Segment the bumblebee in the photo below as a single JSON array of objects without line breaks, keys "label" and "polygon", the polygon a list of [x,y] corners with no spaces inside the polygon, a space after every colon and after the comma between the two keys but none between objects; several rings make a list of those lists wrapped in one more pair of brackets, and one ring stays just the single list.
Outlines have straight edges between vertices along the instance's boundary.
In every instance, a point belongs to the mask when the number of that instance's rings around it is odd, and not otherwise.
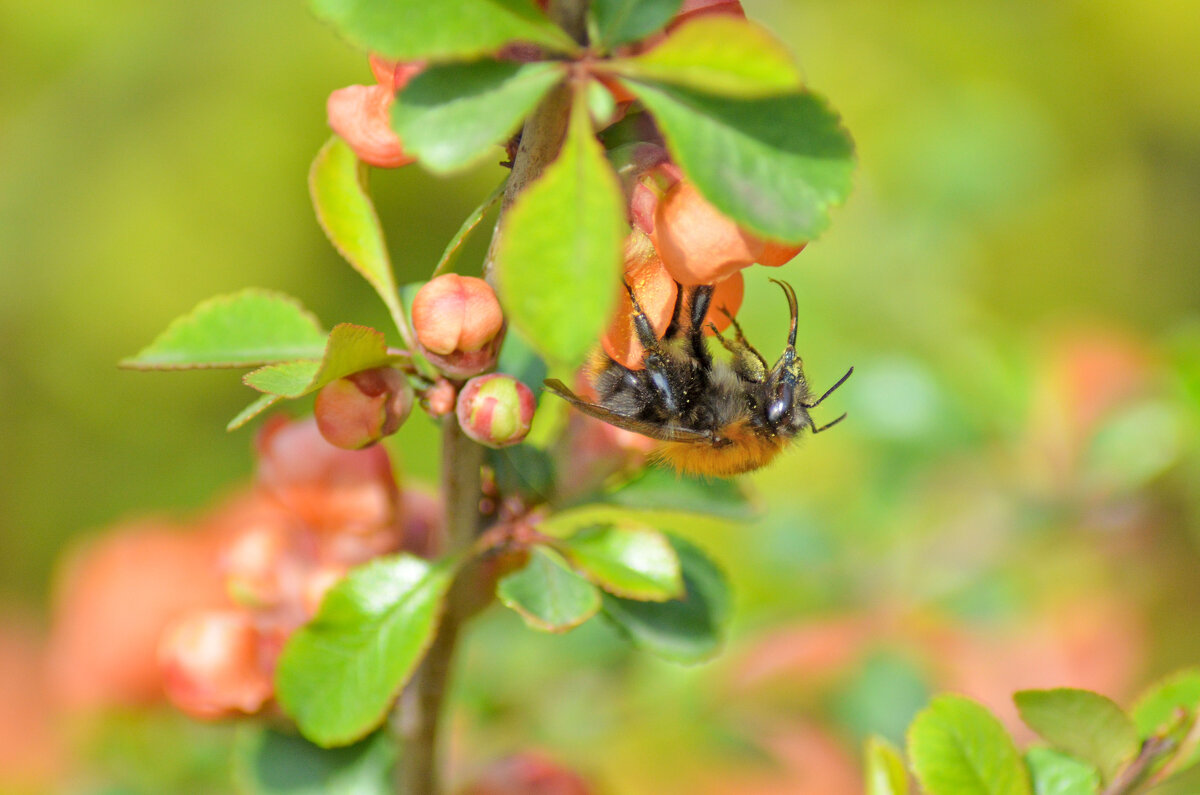
[{"label": "bumblebee", "polygon": [[784,291],[790,310],[790,326],[785,350],[773,367],[749,344],[736,320],[722,308],[734,332],[728,339],[711,324],[707,326],[731,355],[729,361],[713,358],[704,335],[713,292],[712,284],[679,289],[672,321],[660,340],[629,286],[634,329],[644,350],[642,370],[632,370],[600,353],[592,378],[599,402],[587,402],[556,379],[546,380],[545,385],[587,415],[662,442],[654,455],[681,472],[710,476],[727,476],[752,471],[767,464],[807,427],[819,434],[846,418],[846,413],[818,428],[808,412],[819,405],[849,378],[853,368],[814,401],[795,350],[798,315],[797,296],[790,284],[772,279]]}]

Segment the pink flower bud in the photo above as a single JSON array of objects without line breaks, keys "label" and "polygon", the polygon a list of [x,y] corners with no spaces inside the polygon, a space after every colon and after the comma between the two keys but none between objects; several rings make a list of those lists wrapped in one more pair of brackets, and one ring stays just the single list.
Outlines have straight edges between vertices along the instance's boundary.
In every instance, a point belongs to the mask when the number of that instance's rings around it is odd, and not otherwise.
[{"label": "pink flower bud", "polygon": [[520,443],[528,433],[536,406],[533,394],[524,384],[512,377],[504,374],[494,374],[473,378],[465,384],[459,394],[456,410],[459,422],[466,435],[483,445],[499,448]]},{"label": "pink flower bud", "polygon": [[159,644],[158,657],[164,676],[164,689],[169,699],[183,711],[197,718],[212,719],[236,713],[253,713],[262,708],[273,692],[271,679],[260,663],[258,636],[249,614],[238,610],[207,610],[184,615],[170,624],[164,632]]},{"label": "pink flower bud", "polygon": [[494,365],[503,338],[504,320],[500,305],[492,288],[482,279],[451,274],[444,274],[423,285],[415,296],[412,309],[412,323],[423,352],[432,364],[451,377],[464,378],[483,372]]},{"label": "pink flower bud", "polygon": [[403,151],[401,141],[390,125],[390,106],[394,98],[394,92],[390,86],[377,84],[372,86],[354,85],[333,91],[330,95],[327,104],[327,113],[329,125],[354,151],[363,162],[382,168],[394,168],[413,162],[414,158]]},{"label": "pink flower bud", "polygon": [[440,418],[454,411],[457,398],[458,390],[454,383],[444,378],[440,378],[422,392],[422,404],[431,417]]},{"label": "pink flower bud", "polygon": [[314,414],[318,428],[325,439],[336,447],[354,450],[371,445],[396,432],[410,414],[415,400],[415,394],[403,373],[393,368],[377,368],[359,372],[330,383],[322,388],[315,401]]}]

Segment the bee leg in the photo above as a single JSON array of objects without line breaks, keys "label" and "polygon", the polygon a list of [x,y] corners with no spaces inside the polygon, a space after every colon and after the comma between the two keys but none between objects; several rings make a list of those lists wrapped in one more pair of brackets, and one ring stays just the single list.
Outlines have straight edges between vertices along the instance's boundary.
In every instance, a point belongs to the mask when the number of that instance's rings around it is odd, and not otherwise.
[{"label": "bee leg", "polygon": [[[805,409],[809,409],[818,406],[845,382],[853,372],[855,368],[851,367],[844,375],[819,398],[815,402],[802,404]],[[838,419],[824,427],[828,427],[841,419]]]},{"label": "bee leg", "polygon": [[736,342],[749,354],[753,356],[761,366],[764,373],[770,368],[765,359],[749,342],[745,336],[742,328],[734,316],[723,306],[719,310],[729,319],[730,325],[734,328]]},{"label": "bee leg", "polygon": [[832,421],[821,426],[813,428],[812,433],[814,434],[822,432],[838,424],[848,416],[845,412],[842,415]]},{"label": "bee leg", "polygon": [[675,398],[674,392],[667,374],[666,358],[652,325],[640,306],[631,286],[625,282],[625,287],[630,297],[633,309],[635,331],[644,350],[643,359],[646,375],[664,410],[670,414],[678,413],[678,402]]},{"label": "bee leg", "polygon": [[704,340],[704,322],[710,308],[714,285],[697,285],[692,292],[689,310],[689,318],[688,337],[693,356],[707,369],[711,367],[712,359]]},{"label": "bee leg", "polygon": [[767,376],[768,368],[767,364],[757,352],[747,344],[739,329],[737,334],[733,340],[728,340],[719,332],[714,324],[710,323],[709,327],[723,347],[732,354],[734,371],[743,380],[758,383],[763,382]]}]

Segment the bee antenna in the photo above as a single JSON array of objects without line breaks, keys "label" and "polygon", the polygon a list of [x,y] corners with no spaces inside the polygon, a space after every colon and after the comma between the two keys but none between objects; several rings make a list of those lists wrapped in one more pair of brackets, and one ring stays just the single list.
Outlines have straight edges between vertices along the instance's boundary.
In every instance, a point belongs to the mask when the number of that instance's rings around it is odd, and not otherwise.
[{"label": "bee antenna", "polygon": [[818,406],[845,382],[851,375],[854,371],[854,367],[850,367],[848,371],[834,384],[828,389],[814,403],[803,404],[805,409],[810,409]]},{"label": "bee antenna", "polygon": [[787,347],[794,354],[796,340],[798,319],[798,306],[796,294],[792,286],[787,282],[771,278],[770,281],[780,286],[784,292],[789,305],[790,315],[790,324]]}]

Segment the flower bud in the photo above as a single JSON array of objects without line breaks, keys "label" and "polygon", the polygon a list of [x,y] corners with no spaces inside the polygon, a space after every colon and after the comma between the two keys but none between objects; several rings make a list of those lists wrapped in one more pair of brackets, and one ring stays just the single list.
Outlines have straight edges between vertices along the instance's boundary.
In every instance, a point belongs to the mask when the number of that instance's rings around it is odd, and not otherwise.
[{"label": "flower bud", "polygon": [[503,374],[493,374],[474,378],[465,384],[459,394],[456,408],[458,421],[468,437],[486,446],[499,448],[520,443],[529,431],[535,408],[535,399],[529,388],[513,377]]},{"label": "flower bud", "polygon": [[333,91],[330,95],[327,104],[328,125],[352,148],[361,161],[382,168],[394,168],[413,162],[414,158],[403,151],[401,141],[390,125],[390,106],[395,96],[391,86],[378,84],[373,86],[355,85]]},{"label": "flower bud", "polygon": [[444,273],[421,287],[415,296],[412,309],[412,323],[423,352],[432,364],[451,377],[464,378],[481,373],[494,365],[503,338],[504,320],[500,305],[492,288],[482,279]]},{"label": "flower bud", "polygon": [[[661,337],[671,322],[678,290],[675,280],[668,274],[648,237],[636,229],[627,236],[625,244],[625,267],[624,278],[650,322],[656,336]],[[630,369],[642,369],[644,349],[637,337],[634,322],[633,305],[628,291],[621,285],[616,309],[611,323],[601,340],[602,346],[608,356]]]},{"label": "flower bud", "polygon": [[273,689],[270,677],[260,663],[257,634],[250,614],[237,610],[205,610],[184,615],[170,624],[163,633],[158,650],[158,659],[163,671],[165,692],[170,700],[183,711],[195,717],[209,719],[240,712],[253,713],[259,710],[272,695]]},{"label": "flower bud", "polygon": [[403,373],[393,368],[384,367],[361,371],[328,384],[321,389],[315,401],[314,414],[318,428],[325,439],[336,447],[354,450],[366,447],[397,431],[410,414],[415,400],[415,394]]},{"label": "flower bud", "polygon": [[439,418],[445,416],[454,411],[458,390],[454,383],[445,378],[440,378],[423,391],[421,397],[422,405],[432,418]]}]

